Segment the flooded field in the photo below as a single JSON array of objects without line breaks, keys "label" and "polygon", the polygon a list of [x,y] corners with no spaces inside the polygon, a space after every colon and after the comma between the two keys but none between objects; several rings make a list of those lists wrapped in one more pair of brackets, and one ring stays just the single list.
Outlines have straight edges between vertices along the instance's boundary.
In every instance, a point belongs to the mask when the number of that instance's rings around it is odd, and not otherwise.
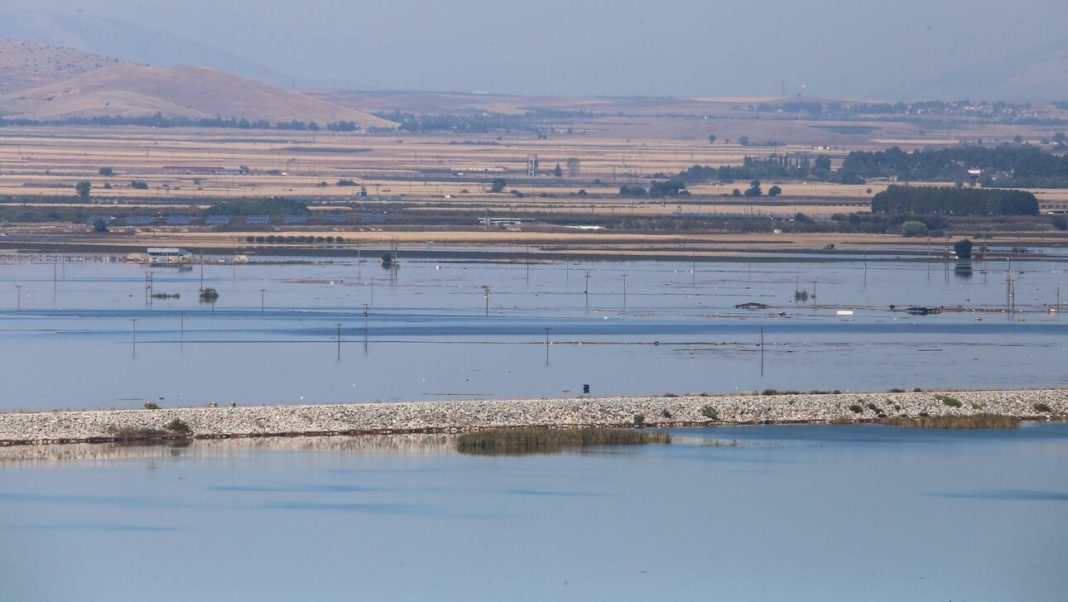
[{"label": "flooded field", "polygon": [[1068,586],[1062,560],[1068,552],[1068,485],[1062,460],[1068,452],[1066,425],[1041,424],[1010,431],[933,431],[875,426],[776,426],[674,430],[671,443],[524,457],[465,456],[454,452],[448,437],[336,438],[196,442],[187,447],[64,446],[5,450],[39,460],[0,460],[0,579],[8,599],[134,599],[149,590],[156,601],[214,598],[274,600],[431,599],[588,600],[645,599],[710,600],[998,600],[1061,601]]},{"label": "flooded field", "polygon": [[[377,259],[331,259],[239,265],[216,263],[184,270],[96,260],[72,262],[0,262],[0,409],[139,407],[148,399],[166,405],[381,401],[462,397],[558,397],[579,394],[586,383],[594,394],[645,394],[775,389],[872,390],[921,387],[1009,388],[1068,385],[1064,364],[1068,323],[1057,311],[1068,265],[1060,257],[1013,262],[973,261],[968,271],[951,263],[901,258],[831,262],[796,257],[787,262],[537,262],[466,262],[402,258],[398,270],[384,270]],[[946,307],[940,315],[915,316],[902,311],[909,306]],[[197,301],[201,287],[216,289],[220,296],[214,306]],[[767,305],[756,310],[735,307],[747,303]]]}]

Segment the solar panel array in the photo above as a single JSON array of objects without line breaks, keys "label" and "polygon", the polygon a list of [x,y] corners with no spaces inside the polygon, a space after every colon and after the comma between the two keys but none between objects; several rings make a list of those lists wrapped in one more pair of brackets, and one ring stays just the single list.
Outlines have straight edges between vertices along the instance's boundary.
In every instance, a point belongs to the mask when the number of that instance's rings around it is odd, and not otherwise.
[{"label": "solar panel array", "polygon": [[265,225],[269,224],[270,220],[270,215],[248,215],[245,220],[247,225]]},{"label": "solar panel array", "polygon": [[155,218],[153,216],[137,215],[134,215],[125,217],[125,224],[132,226],[148,226],[155,222]]},{"label": "solar panel array", "polygon": [[285,215],[283,221],[284,224],[288,225],[305,224],[308,220],[307,216],[303,215]]},{"label": "solar panel array", "polygon": [[330,213],[322,215],[323,222],[326,223],[343,224],[347,222],[347,215],[339,213]]},{"label": "solar panel array", "polygon": [[381,214],[361,214],[360,219],[361,223],[366,224],[380,224],[385,222],[385,216]]},{"label": "solar panel array", "polygon": [[229,225],[231,222],[231,216],[227,215],[209,215],[204,222],[208,225]]}]

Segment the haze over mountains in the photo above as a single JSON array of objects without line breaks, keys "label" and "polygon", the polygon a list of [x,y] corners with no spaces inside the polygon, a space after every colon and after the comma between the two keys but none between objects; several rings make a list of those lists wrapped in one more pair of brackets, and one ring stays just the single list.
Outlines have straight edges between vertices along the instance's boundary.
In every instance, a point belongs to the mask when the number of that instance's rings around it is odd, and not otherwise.
[{"label": "haze over mountains", "polygon": [[[527,30],[545,23],[540,13],[527,19],[505,19],[514,3],[504,0],[498,10],[469,13],[458,9],[484,0],[456,0],[457,10],[425,6],[426,20],[397,23],[398,6],[368,6],[357,9],[334,0],[309,0],[305,11],[277,0],[265,0],[261,10],[242,11],[222,5],[201,14],[194,8],[208,0],[191,0],[190,10],[129,0],[101,0],[92,9],[112,12],[111,16],[95,16],[70,8],[68,0],[41,0],[38,4],[52,12],[0,9],[0,37],[80,50],[102,58],[162,67],[201,66],[301,91],[397,89],[455,91],[481,90],[523,95],[790,96],[802,91],[807,95],[895,100],[943,99],[1010,100],[1068,98],[1068,36],[1047,33],[1062,15],[1068,21],[1068,4],[1046,0],[1022,0],[1000,30],[969,29],[997,18],[983,8],[995,0],[950,0],[923,8],[924,2],[881,8],[848,6],[846,14],[836,9],[837,0],[821,5],[826,18],[806,34],[800,24],[777,38],[773,33],[784,26],[776,20],[753,30],[753,39],[741,41],[725,19],[745,17],[745,7],[727,5],[704,33],[698,26],[707,11],[684,0],[672,0],[697,12],[670,38],[657,37],[664,24],[644,20],[651,7],[635,1],[638,33],[619,30],[619,40],[604,41],[602,28],[629,25],[622,6],[606,6],[599,11],[581,2],[535,35]],[[583,29],[583,23],[596,16],[604,17],[597,29]],[[10,0],[10,7],[29,6],[29,0]],[[13,84],[3,80],[0,93],[12,90]],[[803,11],[796,18],[817,18]],[[409,9],[413,0],[397,0]]]},{"label": "haze over mountains", "polygon": [[352,122],[364,127],[390,127],[392,123],[360,110],[345,107],[271,84],[204,67],[190,66],[160,67],[124,62],[67,48],[0,40],[0,117],[41,121],[102,117],[138,118],[158,114],[168,118],[210,119],[214,118],[262,120],[272,123],[295,121],[322,123]]}]

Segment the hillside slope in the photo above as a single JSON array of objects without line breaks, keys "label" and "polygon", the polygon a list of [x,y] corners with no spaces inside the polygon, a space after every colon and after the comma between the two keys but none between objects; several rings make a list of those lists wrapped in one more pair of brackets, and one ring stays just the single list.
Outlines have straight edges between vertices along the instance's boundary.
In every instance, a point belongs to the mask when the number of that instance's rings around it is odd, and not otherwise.
[{"label": "hillside slope", "polygon": [[119,64],[117,60],[67,47],[58,47],[4,39],[0,39],[0,95],[53,83],[74,77],[103,67]]},{"label": "hillside slope", "polygon": [[11,118],[46,120],[103,116],[138,117],[160,113],[167,117],[212,118],[238,118],[276,122],[296,120],[326,123],[351,120],[363,127],[390,127],[392,123],[362,111],[344,107],[277,86],[202,67],[154,67],[132,64],[113,64],[61,81],[10,93],[0,96],[0,115]]}]

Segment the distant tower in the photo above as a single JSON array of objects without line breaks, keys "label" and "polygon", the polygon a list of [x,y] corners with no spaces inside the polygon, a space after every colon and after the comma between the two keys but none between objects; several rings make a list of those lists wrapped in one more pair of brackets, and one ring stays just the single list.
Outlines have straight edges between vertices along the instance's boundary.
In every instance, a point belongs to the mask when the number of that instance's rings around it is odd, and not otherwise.
[{"label": "distant tower", "polygon": [[538,175],[539,163],[538,157],[535,153],[535,155],[528,155],[527,160],[527,176],[533,177]]}]

